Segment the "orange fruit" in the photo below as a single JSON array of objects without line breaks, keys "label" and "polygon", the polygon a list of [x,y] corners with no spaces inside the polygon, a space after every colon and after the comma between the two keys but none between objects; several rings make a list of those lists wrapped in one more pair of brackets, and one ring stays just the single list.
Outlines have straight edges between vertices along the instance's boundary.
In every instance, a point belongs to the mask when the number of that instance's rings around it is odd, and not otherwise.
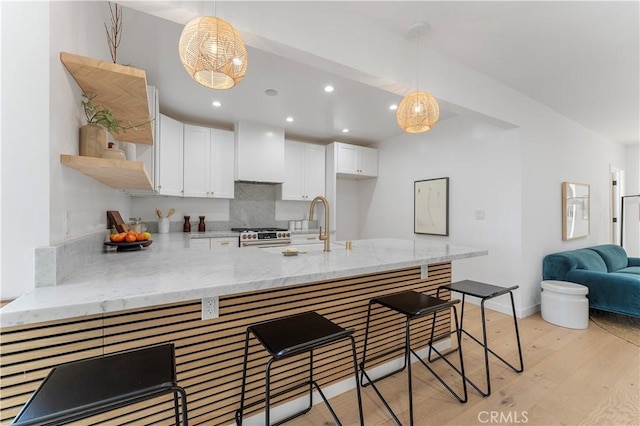
[{"label": "orange fruit", "polygon": [[136,240],[139,241],[143,241],[145,240],[144,235],[143,233],[140,233],[136,234]]},{"label": "orange fruit", "polygon": [[125,238],[125,241],[128,242],[135,242],[136,240],[136,235],[134,234],[127,234]]},{"label": "orange fruit", "polygon": [[121,234],[111,234],[110,236],[110,240],[113,242],[121,242],[125,239],[124,238]]}]

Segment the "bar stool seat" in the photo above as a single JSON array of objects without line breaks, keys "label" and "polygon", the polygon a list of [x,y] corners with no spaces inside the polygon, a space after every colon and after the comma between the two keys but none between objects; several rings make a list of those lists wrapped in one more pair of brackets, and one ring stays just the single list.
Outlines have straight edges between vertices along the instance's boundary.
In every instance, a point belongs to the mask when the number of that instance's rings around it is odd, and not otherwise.
[{"label": "bar stool seat", "polygon": [[[270,426],[270,402],[272,398],[302,387],[309,386],[309,403],[308,407],[274,424],[279,425],[307,413],[313,406],[312,394],[314,386],[319,393],[337,424],[341,424],[336,414],[318,384],[313,378],[313,351],[324,346],[340,341],[349,339],[351,343],[360,421],[363,426],[362,405],[358,377],[357,358],[354,339],[352,335],[354,330],[343,328],[317,313],[312,311],[250,325],[246,330],[240,407],[236,412],[236,424],[242,425],[244,410],[258,404],[265,403],[265,424]],[[265,398],[247,405],[244,404],[246,387],[250,334],[254,335],[271,357],[266,365],[265,374]],[[270,383],[271,379],[270,372],[273,362],[304,353],[309,353],[309,373],[308,380],[289,387],[271,396]]]},{"label": "bar stool seat", "polygon": [[[489,396],[491,392],[490,380],[489,357],[489,352],[515,372],[520,373],[524,371],[523,359],[520,339],[517,322],[513,293],[520,286],[502,287],[470,280],[465,280],[441,286],[437,290],[438,297],[441,290],[448,290],[457,292],[462,294],[462,304],[460,318],[460,332],[465,334],[484,348],[486,392],[482,390],[467,377],[466,380],[483,396]],[[519,367],[515,367],[501,356],[489,348],[487,340],[487,332],[485,310],[485,301],[507,294],[510,296],[515,333],[518,349]],[[463,323],[464,317],[465,300],[466,296],[475,297],[481,299],[482,341],[477,338],[464,329]],[[429,353],[429,358],[431,361],[431,353]],[[451,351],[443,355],[448,355]]]},{"label": "bar stool seat", "polygon": [[173,343],[169,343],[141,348],[67,363],[54,367],[15,418],[11,424],[23,426],[34,425],[63,425],[153,398],[172,393],[174,398],[174,414],[176,425],[180,422],[178,395],[180,396],[182,411],[182,425],[187,426],[186,392],[176,384],[175,352]]},{"label": "bar stool seat", "polygon": [[[400,421],[376,386],[375,382],[407,369],[410,422],[413,426],[413,404],[411,362],[412,353],[458,401],[464,404],[467,400],[467,392],[462,351],[460,351],[460,365],[459,369],[445,357],[441,357],[453,370],[461,376],[462,394],[457,393],[411,348],[410,321],[433,314],[430,334],[429,345],[430,349],[439,354],[438,350],[433,347],[436,314],[454,309],[455,329],[458,330],[458,324],[456,310],[456,305],[460,300],[444,300],[414,291],[404,291],[371,299],[368,306],[362,361],[360,365],[361,381],[363,388],[371,385],[375,392],[381,400],[395,421],[401,425]],[[405,316],[405,342],[403,346],[390,349],[367,360],[367,353],[372,305],[380,305],[404,316]],[[401,368],[377,378],[372,379],[366,371],[366,363],[398,351],[404,351],[404,363]],[[460,343],[460,334],[456,332],[458,347]],[[367,383],[363,382],[366,376]]]}]

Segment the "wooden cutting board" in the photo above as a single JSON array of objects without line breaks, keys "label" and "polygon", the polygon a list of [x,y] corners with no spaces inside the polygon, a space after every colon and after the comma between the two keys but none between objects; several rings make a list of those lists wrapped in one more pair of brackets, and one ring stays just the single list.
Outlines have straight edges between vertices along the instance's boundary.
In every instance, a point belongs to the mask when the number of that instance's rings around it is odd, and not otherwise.
[{"label": "wooden cutting board", "polygon": [[121,232],[127,232],[130,230],[127,224],[125,223],[120,214],[119,211],[107,211],[107,224],[108,228],[115,227],[116,231],[120,233]]}]

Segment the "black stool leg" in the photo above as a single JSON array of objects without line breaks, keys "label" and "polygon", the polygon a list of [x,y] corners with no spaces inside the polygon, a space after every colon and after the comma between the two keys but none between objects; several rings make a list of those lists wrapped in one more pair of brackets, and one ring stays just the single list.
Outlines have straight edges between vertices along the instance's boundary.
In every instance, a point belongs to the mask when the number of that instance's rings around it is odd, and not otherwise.
[{"label": "black stool leg", "polygon": [[[405,368],[407,361],[406,352],[404,359],[405,366],[400,369],[385,375],[374,380],[370,378],[365,369],[369,327],[370,323],[371,310],[373,302],[370,301],[368,305],[363,351],[363,356],[362,361],[360,364],[360,386],[363,387],[371,386],[395,421],[397,425],[401,425],[401,423],[376,386],[374,382],[392,375]],[[361,416],[361,424],[363,424],[363,416]],[[358,388],[358,395],[360,398],[360,391]],[[367,382],[365,383],[364,379],[366,376]],[[362,413],[362,407],[360,406],[360,409]],[[356,381],[357,379],[357,372],[356,374]]]},{"label": "black stool leg", "polygon": [[176,387],[174,390],[174,401],[176,405],[176,425],[179,425],[179,420],[177,403],[178,403],[177,393],[179,393],[182,406],[182,423],[184,426],[188,426],[187,407],[186,392],[181,388]]},{"label": "black stool leg", "polygon": [[515,305],[514,301],[513,292],[509,292],[511,301],[515,332],[517,341],[519,358],[520,366],[518,369],[514,369],[513,366],[509,365],[515,371],[519,373],[523,372],[524,370],[523,358],[520,339],[519,331],[516,316]]},{"label": "black stool leg", "polygon": [[410,336],[410,321],[409,317],[406,318],[405,333],[405,363],[407,370],[408,383],[409,403],[410,425],[414,425],[413,416],[413,408],[412,385],[412,375],[410,355],[411,355]]},{"label": "black stool leg", "polygon": [[350,336],[352,350],[352,354],[354,367],[355,379],[355,383],[357,395],[359,413],[360,425],[364,426],[364,419],[362,403],[360,384],[358,376],[358,370],[357,355],[355,341],[354,337]]},{"label": "black stool leg", "polygon": [[[488,346],[485,306],[485,302],[493,297],[481,298],[480,308],[481,310],[482,334],[482,341],[472,335],[463,328],[465,294],[463,294],[462,301],[462,306],[460,320],[460,334],[463,333],[483,347],[485,362],[485,371],[486,391],[482,390],[468,378],[466,379],[473,388],[484,397],[490,396],[491,392],[490,379],[490,375],[489,352],[515,372],[520,373],[524,370],[521,346],[514,301],[513,292],[509,292],[511,303],[514,326],[518,348],[518,352],[520,367],[516,368]],[[441,355],[446,356],[458,349],[455,349]],[[429,351],[429,361],[432,361],[431,356]],[[436,357],[434,360],[440,359]]]},{"label": "black stool leg", "polygon": [[483,342],[485,362],[485,370],[486,386],[487,390],[486,393],[478,390],[483,396],[489,396],[491,392],[490,381],[490,377],[489,354],[486,328],[485,302],[485,299],[481,299],[481,316],[482,326]]},{"label": "black stool leg", "polygon": [[416,353],[412,349],[412,351],[416,357],[435,377],[460,403],[467,403],[468,395],[466,383],[467,381],[464,370],[464,362],[461,347],[461,338],[460,327],[458,321],[456,306],[451,306],[454,312],[453,317],[455,321],[455,330],[449,334],[455,333],[458,347],[446,353],[449,354],[457,351],[459,355],[460,368],[459,369],[448,360],[444,354],[440,353],[437,349],[433,347],[433,342],[435,323],[437,312],[434,312],[432,322],[432,326],[430,334],[429,349],[427,360],[432,363],[433,361],[429,359],[432,350],[438,355],[434,360],[442,359],[445,362],[457,373],[461,375],[463,388],[463,392],[462,397],[458,394]]},{"label": "black stool leg", "polygon": [[241,395],[240,408],[236,412],[236,422],[238,426],[242,425],[243,412],[244,408],[245,391],[246,383],[247,368],[248,358],[250,332],[248,329],[245,334],[245,347],[244,351],[243,372],[241,388]]},{"label": "black stool leg", "polygon": [[173,394],[174,404],[174,409],[175,425],[178,426],[180,423],[180,419],[178,396],[177,392],[174,390]]}]

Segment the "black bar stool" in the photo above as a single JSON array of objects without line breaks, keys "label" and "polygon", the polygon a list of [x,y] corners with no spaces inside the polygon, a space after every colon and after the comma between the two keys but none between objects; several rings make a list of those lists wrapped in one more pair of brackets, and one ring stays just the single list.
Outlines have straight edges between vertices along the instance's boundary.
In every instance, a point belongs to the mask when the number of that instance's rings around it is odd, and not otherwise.
[{"label": "black bar stool", "polygon": [[[451,290],[462,294],[462,304],[460,320],[460,332],[464,333],[477,343],[483,347],[485,360],[486,386],[486,391],[482,390],[470,380],[467,377],[467,381],[484,397],[491,395],[489,360],[489,352],[515,372],[520,373],[524,371],[523,359],[514,302],[513,291],[519,288],[518,285],[506,288],[469,280],[462,281],[442,286],[438,288],[437,295],[439,296],[441,290]],[[518,347],[519,367],[515,367],[488,347],[485,311],[485,302],[496,297],[509,293],[510,298],[516,338]],[[466,295],[481,299],[481,308],[482,330],[483,338],[482,342],[463,328],[465,300]],[[431,354],[429,351],[429,358],[431,361]],[[451,351],[443,355],[448,355]]]},{"label": "black bar stool", "polygon": [[[309,412],[313,404],[312,396],[313,388],[316,388],[337,424],[341,424],[336,414],[317,383],[313,378],[313,351],[324,346],[343,340],[350,339],[352,351],[360,420],[360,424],[364,426],[360,389],[358,380],[357,359],[354,339],[352,335],[354,329],[345,329],[315,312],[308,312],[250,325],[246,331],[240,408],[236,412],[236,423],[242,426],[243,414],[245,409],[265,402],[265,424],[270,426],[270,402],[272,398],[302,387],[309,386],[309,406],[305,409],[294,414],[274,424],[279,425]],[[272,357],[266,364],[265,379],[265,398],[244,406],[250,334],[254,335]],[[270,372],[272,364],[277,361],[303,353],[309,353],[309,377],[307,381],[289,387],[271,396],[270,383],[271,379]]]},{"label": "black bar stool", "polygon": [[187,407],[185,391],[176,384],[176,377],[174,345],[170,343],[148,347],[67,363],[54,367],[18,414],[11,424],[23,426],[32,425],[62,425],[163,395],[173,393],[174,401],[174,413],[176,425],[180,423],[178,396],[180,396],[182,408],[182,425],[187,426]]},{"label": "black bar stool", "polygon": [[[411,355],[412,353],[460,403],[467,402],[467,392],[462,351],[460,351],[460,370],[445,357],[441,357],[450,367],[460,375],[463,391],[462,396],[457,393],[412,349],[410,339],[410,324],[412,320],[433,314],[429,343],[430,351],[433,343],[436,313],[447,311],[454,308],[455,330],[459,348],[460,338],[456,308],[455,306],[460,300],[444,300],[413,291],[404,291],[398,293],[371,299],[368,306],[362,362],[360,366],[362,387],[371,385],[374,390],[394,419],[397,424],[401,424],[398,418],[375,385],[375,382],[407,369],[409,401],[410,424],[413,425],[413,409],[411,363]],[[378,304],[405,316],[405,342],[404,346],[390,349],[367,360],[366,356],[372,305]],[[401,368],[372,380],[367,373],[365,363],[404,349],[404,363]],[[432,348],[439,355],[439,350]],[[364,383],[365,376],[369,383]]]}]

